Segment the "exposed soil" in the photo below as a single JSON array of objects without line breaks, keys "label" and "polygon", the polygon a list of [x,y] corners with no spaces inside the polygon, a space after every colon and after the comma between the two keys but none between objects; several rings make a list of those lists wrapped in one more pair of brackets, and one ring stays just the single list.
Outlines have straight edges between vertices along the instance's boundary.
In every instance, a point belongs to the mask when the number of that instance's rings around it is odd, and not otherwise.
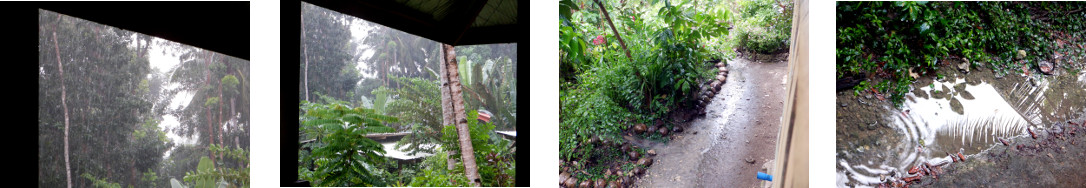
[{"label": "exposed soil", "polygon": [[671,136],[673,140],[667,143],[651,142],[639,142],[644,148],[655,150],[658,154],[655,158],[655,164],[650,167],[645,176],[636,182],[636,187],[760,187],[762,181],[755,178],[757,172],[766,171],[762,166],[772,166],[782,110],[786,89],[787,63],[779,58],[772,58],[767,62],[756,62],[741,57],[728,63],[727,68],[731,71],[725,83],[706,108],[706,115],[681,124],[686,130]]}]

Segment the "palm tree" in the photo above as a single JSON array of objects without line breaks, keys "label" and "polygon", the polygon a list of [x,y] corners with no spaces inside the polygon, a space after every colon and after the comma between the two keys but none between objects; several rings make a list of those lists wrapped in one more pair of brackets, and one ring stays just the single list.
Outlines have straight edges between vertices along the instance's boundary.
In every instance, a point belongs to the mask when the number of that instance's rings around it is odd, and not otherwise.
[{"label": "palm tree", "polygon": [[454,47],[447,44],[443,44],[445,55],[444,65],[441,69],[441,83],[443,117],[445,125],[456,124],[461,152],[461,158],[464,163],[465,169],[465,176],[470,180],[473,186],[479,186],[481,181],[480,177],[477,171],[477,166],[475,162],[474,150],[471,143],[469,128],[467,124],[461,85]]}]

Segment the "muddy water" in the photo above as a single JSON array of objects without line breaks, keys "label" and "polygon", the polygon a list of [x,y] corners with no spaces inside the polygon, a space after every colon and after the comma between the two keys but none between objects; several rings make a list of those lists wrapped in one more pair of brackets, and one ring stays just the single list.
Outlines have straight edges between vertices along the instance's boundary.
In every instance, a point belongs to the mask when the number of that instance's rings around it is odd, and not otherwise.
[{"label": "muddy water", "polygon": [[[943,70],[939,74],[947,75],[946,79],[936,80],[922,78],[914,84],[902,107],[894,107],[888,102],[879,100],[877,96],[869,92],[863,92],[858,96],[851,91],[838,93],[837,122],[837,187],[872,187],[893,174],[903,175],[909,168],[924,162],[948,160],[947,153],[956,153],[960,151],[969,158],[991,155],[990,151],[1000,143],[997,138],[1011,140],[1029,136],[1027,130],[1039,131],[1052,129],[1050,125],[1078,117],[1086,103],[1086,76],[1061,73],[1052,76],[1032,75],[995,75],[989,70],[977,70],[968,74],[962,74],[952,70]],[[968,169],[993,178],[995,170],[986,168],[1005,168],[1007,167],[992,164],[979,166],[971,165]],[[979,186],[984,184],[963,184],[959,181],[953,185]],[[1036,160],[1036,169],[1048,165]],[[1032,162],[1015,161],[1027,166]],[[1084,147],[1071,145],[1072,149],[1080,149]],[[1068,186],[1059,183],[1046,185]]]},{"label": "muddy water", "polygon": [[686,132],[674,135],[674,139],[667,143],[647,143],[644,147],[656,150],[655,162],[641,179],[636,183],[637,187],[754,187],[760,185],[760,180],[755,179],[756,174],[768,161],[772,160],[786,88],[787,62],[760,63],[744,59],[737,59],[728,63],[730,73],[725,84],[706,108],[706,115],[688,122]]}]

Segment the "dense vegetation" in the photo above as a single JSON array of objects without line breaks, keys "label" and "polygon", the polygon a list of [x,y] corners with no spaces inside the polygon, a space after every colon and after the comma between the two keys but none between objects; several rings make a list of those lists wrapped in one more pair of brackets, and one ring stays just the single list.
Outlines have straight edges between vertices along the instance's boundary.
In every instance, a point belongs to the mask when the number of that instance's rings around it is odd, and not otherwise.
[{"label": "dense vegetation", "polygon": [[[584,176],[599,176],[601,169],[592,165],[625,158],[617,146],[623,143],[622,132],[633,124],[658,122],[679,109],[692,108],[698,91],[715,73],[710,62],[729,60],[735,53],[735,49],[745,49],[758,53],[774,52],[787,47],[791,21],[791,2],[767,0],[742,2],[700,1],[626,1],[562,0],[560,4],[559,24],[560,126],[560,160],[580,164],[570,172],[584,172]],[[654,133],[641,136],[660,138]]]},{"label": "dense vegetation", "polygon": [[[43,10],[39,14],[39,44],[38,187],[66,187],[70,181],[72,187],[152,187],[183,186],[182,180],[191,185],[200,182],[212,182],[227,187],[247,187],[249,183],[248,160],[249,138],[248,61],[221,55],[191,46],[183,45]],[[172,67],[157,67],[150,59],[155,53],[172,54],[167,58],[176,58],[180,63]],[[183,138],[190,138],[195,141],[174,140],[171,135]],[[199,167],[211,165],[216,167],[204,169]],[[168,120],[176,125],[169,129]]]},{"label": "dense vegetation", "polygon": [[837,78],[853,75],[866,75],[866,79],[853,91],[857,94],[871,90],[886,94],[893,103],[900,104],[909,88],[918,75],[941,77],[935,70],[954,66],[948,62],[963,61],[970,67],[988,67],[1000,74],[1023,73],[1022,67],[1036,67],[1039,61],[1048,59],[1055,54],[1069,54],[1064,45],[1073,44],[1083,35],[1086,3],[1074,2],[922,2],[837,2]]},{"label": "dense vegetation", "polygon": [[[440,43],[309,4],[302,3],[302,30],[299,66],[301,84],[298,91],[302,99],[299,103],[299,141],[304,149],[299,151],[299,178],[316,186],[470,186],[460,156],[455,128],[444,124],[439,72],[442,68],[443,50]],[[461,84],[472,144],[483,186],[512,186],[515,182],[514,147],[506,140],[495,134],[493,130],[516,131],[516,44],[492,44],[455,47]],[[374,133],[407,133],[392,149],[362,135]],[[403,151],[410,155],[431,155],[418,162],[402,162],[383,156],[391,150]],[[476,111],[485,110],[491,114],[490,123],[475,122]]]}]

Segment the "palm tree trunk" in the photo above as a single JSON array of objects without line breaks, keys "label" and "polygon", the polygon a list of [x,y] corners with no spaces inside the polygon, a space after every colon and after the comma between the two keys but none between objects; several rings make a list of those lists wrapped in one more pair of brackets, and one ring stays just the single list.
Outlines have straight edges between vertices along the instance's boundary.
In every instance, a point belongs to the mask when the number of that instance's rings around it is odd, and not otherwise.
[{"label": "palm tree trunk", "polygon": [[69,144],[68,140],[69,130],[69,116],[68,109],[66,103],[66,89],[64,81],[64,75],[63,66],[61,62],[61,58],[59,55],[59,46],[57,42],[56,32],[54,27],[53,38],[58,64],[58,71],[59,71],[62,89],[62,93],[61,97],[62,101],[62,105],[64,109],[64,119],[65,123],[64,136],[64,153],[66,173],[67,183],[67,187],[71,188],[71,177],[69,157],[69,150],[68,152]]},{"label": "palm tree trunk", "polygon": [[[455,124],[455,116],[448,114],[453,111],[452,103],[450,101],[449,87],[447,87],[447,72],[448,72],[445,66],[446,62],[454,60],[455,56],[450,57],[448,56],[442,56],[443,60],[440,64],[439,72],[442,85],[440,87],[442,100],[441,104],[443,113],[443,121],[442,126],[451,125]],[[447,169],[451,171],[455,168],[456,159],[451,157],[456,153],[451,150],[447,150]],[[444,48],[445,45],[439,43],[439,49],[443,54],[447,53]]]},{"label": "palm tree trunk", "polygon": [[621,37],[617,30],[613,24],[611,19],[608,13],[601,2],[598,0],[594,0],[595,2],[603,13],[607,22],[610,26],[616,37],[623,48],[626,52],[626,56],[632,61],[632,57],[629,50],[626,46],[623,39]]},{"label": "palm tree trunk", "polygon": [[461,87],[455,53],[453,46],[445,44],[444,46],[445,58],[445,67],[442,68],[442,100],[445,120],[447,124],[450,120],[456,125],[458,134],[461,153],[461,158],[465,167],[465,175],[471,182],[471,186],[480,186],[481,180],[477,171],[477,166],[475,162],[474,150],[472,146],[469,129],[467,123]]}]

